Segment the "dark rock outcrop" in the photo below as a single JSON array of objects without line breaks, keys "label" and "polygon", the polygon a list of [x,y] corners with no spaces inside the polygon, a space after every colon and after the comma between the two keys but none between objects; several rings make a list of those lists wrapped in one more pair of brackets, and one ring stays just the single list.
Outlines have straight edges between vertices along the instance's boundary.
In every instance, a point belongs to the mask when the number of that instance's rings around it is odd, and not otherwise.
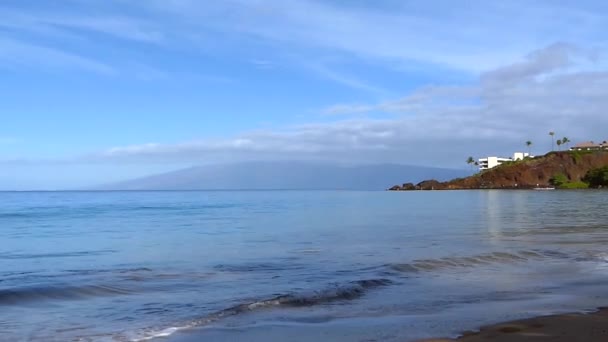
[{"label": "dark rock outcrop", "polygon": [[396,185],[388,189],[388,190],[395,191],[403,191],[414,190],[418,190],[418,188],[412,183],[405,183],[402,185]]}]

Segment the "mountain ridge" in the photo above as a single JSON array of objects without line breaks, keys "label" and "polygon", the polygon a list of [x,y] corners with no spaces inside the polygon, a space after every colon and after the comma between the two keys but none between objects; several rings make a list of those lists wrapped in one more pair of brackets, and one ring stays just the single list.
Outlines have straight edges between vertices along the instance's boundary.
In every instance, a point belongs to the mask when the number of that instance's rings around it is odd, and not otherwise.
[{"label": "mountain ridge", "polygon": [[395,164],[345,165],[317,162],[305,162],[283,161],[281,162],[247,162],[201,166],[195,166],[170,172],[152,175],[120,182],[98,186],[94,190],[383,190],[398,180],[403,178],[423,180],[429,177],[446,180],[468,174],[466,170]]}]

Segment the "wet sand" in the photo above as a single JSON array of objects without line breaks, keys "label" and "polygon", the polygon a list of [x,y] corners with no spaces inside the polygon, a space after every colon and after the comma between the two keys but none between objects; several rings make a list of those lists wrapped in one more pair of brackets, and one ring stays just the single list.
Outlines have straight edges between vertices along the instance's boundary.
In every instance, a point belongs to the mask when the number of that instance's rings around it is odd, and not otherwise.
[{"label": "wet sand", "polygon": [[455,339],[428,339],[420,342],[449,342],[453,341],[470,342],[492,341],[497,342],[512,342],[516,341],[529,342],[544,342],[548,341],[557,342],[604,342],[608,341],[608,308],[602,308],[596,312],[588,314],[570,314],[546,316],[503,323],[489,326],[481,328],[479,332],[466,332],[462,337]]}]

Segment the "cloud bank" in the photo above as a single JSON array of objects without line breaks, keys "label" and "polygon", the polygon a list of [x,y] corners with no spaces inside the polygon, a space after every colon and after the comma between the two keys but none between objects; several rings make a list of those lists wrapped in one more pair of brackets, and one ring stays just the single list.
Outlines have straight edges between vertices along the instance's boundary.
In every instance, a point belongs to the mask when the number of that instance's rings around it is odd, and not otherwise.
[{"label": "cloud bank", "polygon": [[[457,166],[469,155],[505,154],[524,149],[524,142],[532,139],[535,153],[545,153],[550,147],[549,131],[556,131],[558,136],[567,136],[572,140],[607,139],[605,128],[608,124],[608,72],[600,69],[589,51],[565,43],[558,43],[530,53],[517,62],[482,73],[475,83],[460,85],[430,86],[422,87],[401,98],[379,103],[337,104],[320,111],[331,114],[356,115],[334,121],[287,127],[281,129],[249,132],[231,138],[188,142],[176,144],[147,144],[112,148],[89,157],[96,160],[179,161],[207,162],[220,160],[275,159],[323,159],[350,162],[394,162],[446,166]],[[382,113],[388,118],[376,119],[365,116],[372,113]]]}]

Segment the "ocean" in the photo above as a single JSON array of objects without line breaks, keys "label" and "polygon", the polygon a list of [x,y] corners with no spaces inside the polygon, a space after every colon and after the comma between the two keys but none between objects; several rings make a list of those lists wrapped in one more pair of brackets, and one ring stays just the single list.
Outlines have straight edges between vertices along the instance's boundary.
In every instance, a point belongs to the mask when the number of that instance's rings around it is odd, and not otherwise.
[{"label": "ocean", "polygon": [[0,192],[0,341],[409,341],[428,337],[457,336],[460,332],[495,322],[546,314],[590,310],[608,303],[608,191],[501,191],[368,192],[339,191],[30,192]]}]

